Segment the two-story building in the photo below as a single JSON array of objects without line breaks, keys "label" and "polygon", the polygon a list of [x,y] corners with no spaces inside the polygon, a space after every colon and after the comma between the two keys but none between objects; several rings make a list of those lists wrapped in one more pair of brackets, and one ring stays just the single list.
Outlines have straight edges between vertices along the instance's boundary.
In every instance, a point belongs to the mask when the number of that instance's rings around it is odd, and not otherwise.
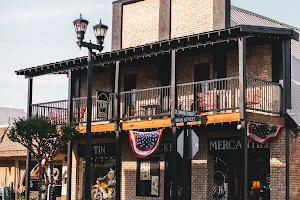
[{"label": "two-story building", "polygon": [[[85,139],[87,117],[86,102],[88,81],[92,81],[93,94],[92,99],[92,168],[91,185],[95,184],[98,178],[114,173],[106,177],[114,183],[107,189],[92,193],[96,199],[116,194],[116,199],[208,199],[259,199],[299,199],[300,195],[297,176],[299,139],[294,136],[300,121],[297,74],[300,56],[299,29],[230,5],[230,0],[120,0],[113,3],[112,36],[112,51],[95,55],[92,79],[87,79],[87,57],[76,58],[17,71],[17,75],[23,75],[29,79],[29,92],[32,88],[33,77],[55,73],[66,73],[69,79],[69,100],[29,105],[32,110],[32,115],[45,116],[58,123],[76,123],[83,135],[72,142],[72,148],[69,152],[69,199],[84,199]],[[182,159],[180,153],[183,148],[181,134],[185,128],[189,129],[190,147],[194,150],[190,159]],[[184,113],[189,114],[193,113],[198,117],[189,117],[195,120],[185,123],[179,121]]]}]

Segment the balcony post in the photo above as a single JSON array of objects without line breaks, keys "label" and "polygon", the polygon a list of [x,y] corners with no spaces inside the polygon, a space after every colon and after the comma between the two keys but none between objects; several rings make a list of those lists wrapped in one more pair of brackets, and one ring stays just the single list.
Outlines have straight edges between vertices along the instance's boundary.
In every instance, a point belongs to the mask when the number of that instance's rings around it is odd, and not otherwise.
[{"label": "balcony post", "polygon": [[171,103],[171,111],[172,131],[172,200],[176,200],[177,198],[177,177],[176,179],[177,173],[177,129],[175,121],[175,109],[177,109],[177,85],[176,66],[176,50],[172,50],[171,55],[171,99],[170,97]]},{"label": "balcony post", "polygon": [[[73,107],[73,96],[74,86],[73,82],[74,78],[74,73],[72,73],[72,70],[69,70],[68,73],[68,95],[67,118],[67,123],[70,124],[72,123]],[[71,182],[72,170],[71,172],[72,166],[72,144],[71,140],[68,144],[67,149],[67,195],[66,199],[69,200],[71,200]]]},{"label": "balcony post", "polygon": [[109,93],[110,91],[109,98],[109,106],[108,115],[108,119],[111,120],[114,118],[114,103],[115,97],[116,96],[112,95],[115,91],[114,92],[115,88],[115,65],[111,65],[110,68],[110,86]]},{"label": "balcony post", "polygon": [[115,81],[114,90],[115,92],[114,109],[115,131],[116,137],[116,170],[115,168],[116,176],[116,200],[120,200],[121,198],[121,167],[122,169],[121,162],[121,149],[120,132],[121,134],[120,125],[120,61],[117,61],[115,65]]},{"label": "balcony post", "polygon": [[85,193],[84,195],[86,200],[91,198],[91,192],[90,194],[91,188],[91,143],[92,137],[91,128],[92,108],[92,76],[93,64],[92,49],[89,48],[88,55],[88,59],[87,80],[87,118],[86,127],[85,144],[86,142],[85,149]]},{"label": "balcony post", "polygon": [[243,140],[244,166],[244,185],[243,190],[244,200],[248,200],[248,147],[247,126],[247,119],[246,114],[247,116],[246,108],[247,102],[246,95],[247,89],[246,68],[246,39],[241,37],[238,41],[239,62],[239,81],[240,101],[240,107],[239,107],[241,123],[242,127],[241,131],[243,135],[242,136]]},{"label": "balcony post", "polygon": [[[29,200],[30,198],[30,168],[31,158],[31,154],[29,150],[27,150],[26,168],[26,174],[25,191],[25,200]],[[32,117],[32,93],[33,83],[33,79],[31,76],[28,80],[28,95],[27,112],[27,116],[28,118]]]},{"label": "balcony post", "polygon": [[[289,40],[282,40],[282,66],[281,71],[282,77],[280,77],[282,86],[283,88],[283,92],[282,96],[283,96],[282,100],[281,113],[283,117],[286,117],[287,111],[287,109],[291,109],[291,41]],[[289,149],[289,132],[286,128],[285,135],[285,144],[286,164],[286,199],[289,200],[289,188],[290,186],[289,181],[290,183],[289,174],[290,170],[289,169],[289,158],[290,154]]]}]

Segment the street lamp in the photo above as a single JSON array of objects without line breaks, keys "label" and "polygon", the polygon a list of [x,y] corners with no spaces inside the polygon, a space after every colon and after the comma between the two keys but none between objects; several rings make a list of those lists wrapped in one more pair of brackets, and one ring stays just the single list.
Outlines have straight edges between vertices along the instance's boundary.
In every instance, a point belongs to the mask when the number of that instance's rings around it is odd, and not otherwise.
[{"label": "street lamp", "polygon": [[77,34],[77,40],[78,38],[77,44],[80,48],[83,47],[88,48],[88,54],[87,79],[87,119],[86,124],[85,145],[85,190],[84,199],[87,200],[91,199],[91,144],[92,136],[91,129],[92,107],[92,77],[93,59],[92,54],[93,54],[92,50],[98,50],[100,53],[103,49],[103,44],[104,40],[108,27],[101,22],[93,27],[96,38],[98,44],[94,44],[90,42],[88,43],[83,41],[86,30],[89,22],[87,20],[83,19],[81,13],[79,18],[73,22],[75,30]]}]

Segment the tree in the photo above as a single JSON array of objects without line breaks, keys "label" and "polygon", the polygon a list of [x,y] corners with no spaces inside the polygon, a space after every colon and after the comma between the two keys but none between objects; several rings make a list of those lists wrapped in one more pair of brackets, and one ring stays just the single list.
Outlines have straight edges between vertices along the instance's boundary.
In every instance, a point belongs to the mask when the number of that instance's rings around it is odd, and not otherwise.
[{"label": "tree", "polygon": [[39,174],[38,178],[39,184],[39,199],[41,199],[42,191],[42,186],[45,185],[43,177],[44,173],[44,166],[49,163],[51,171],[50,172],[51,178],[48,182],[51,186],[51,195],[54,193],[52,187],[54,179],[53,178],[53,162],[54,158],[61,150],[65,148],[67,144],[71,141],[73,137],[79,134],[79,132],[75,126],[71,125],[58,125],[52,122],[48,118],[40,117],[33,117],[28,119],[20,118],[13,123],[11,128],[8,134],[9,138],[13,141],[21,144],[28,149],[37,161],[39,168]]}]

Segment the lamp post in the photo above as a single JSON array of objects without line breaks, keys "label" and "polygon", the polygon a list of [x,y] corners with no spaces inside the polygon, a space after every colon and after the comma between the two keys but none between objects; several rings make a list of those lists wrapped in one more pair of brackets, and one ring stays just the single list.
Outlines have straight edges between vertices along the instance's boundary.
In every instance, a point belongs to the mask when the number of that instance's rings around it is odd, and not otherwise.
[{"label": "lamp post", "polygon": [[84,47],[88,48],[88,52],[87,81],[87,118],[86,127],[85,144],[86,142],[85,149],[85,171],[84,175],[85,181],[85,200],[91,200],[91,192],[90,194],[91,188],[91,142],[92,138],[91,127],[92,105],[92,77],[93,59],[92,54],[93,54],[92,50],[98,50],[100,53],[103,49],[103,43],[108,27],[101,22],[93,27],[94,31],[97,41],[98,45],[96,44],[88,43],[83,41],[86,30],[89,22],[81,17],[81,13],[79,18],[73,22],[77,36],[77,40],[78,38],[77,44],[80,48]]}]

